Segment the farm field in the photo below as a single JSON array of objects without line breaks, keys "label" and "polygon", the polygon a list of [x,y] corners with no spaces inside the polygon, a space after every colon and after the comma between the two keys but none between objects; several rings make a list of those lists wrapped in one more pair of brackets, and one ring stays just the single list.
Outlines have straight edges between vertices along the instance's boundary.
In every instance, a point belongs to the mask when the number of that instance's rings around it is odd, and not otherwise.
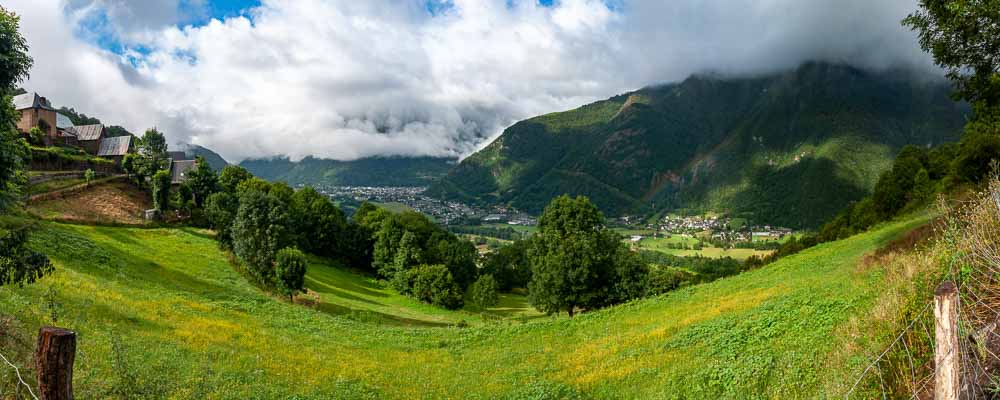
[{"label": "farm field", "polygon": [[[16,316],[3,322],[0,349],[22,367],[27,367],[35,333],[40,326],[54,324],[79,331],[75,384],[78,398],[293,398],[400,399],[443,398],[501,399],[626,398],[806,398],[842,396],[846,383],[868,363],[867,355],[884,345],[870,332],[882,323],[870,316],[887,285],[903,283],[885,280],[885,266],[857,267],[863,256],[928,219],[916,217],[841,241],[824,244],[755,271],[576,317],[532,317],[521,296],[509,296],[486,316],[466,311],[445,311],[409,301],[363,277],[315,259],[306,281],[310,291],[297,306],[262,294],[235,272],[208,232],[192,229],[146,229],[81,226],[44,222],[32,238],[33,246],[50,254],[58,271],[31,286],[0,288],[0,314]],[[865,339],[850,328],[866,325]]]},{"label": "farm field", "polygon": [[771,250],[739,249],[741,248],[728,249],[713,247],[707,245],[700,250],[688,249],[671,248],[670,245],[683,245],[692,246],[699,241],[693,237],[678,235],[673,235],[668,238],[654,238],[650,237],[644,238],[638,243],[639,247],[646,250],[653,250],[677,256],[699,256],[713,258],[717,258],[730,257],[739,260],[744,260],[755,255],[763,257],[771,253]]},{"label": "farm field", "polygon": [[126,182],[114,181],[115,182],[97,183],[85,191],[68,195],[65,197],[39,201],[29,204],[28,209],[29,213],[47,219],[56,219],[70,221],[80,221],[104,223],[135,224],[141,224],[145,222],[142,217],[143,211],[153,207],[147,195]]}]

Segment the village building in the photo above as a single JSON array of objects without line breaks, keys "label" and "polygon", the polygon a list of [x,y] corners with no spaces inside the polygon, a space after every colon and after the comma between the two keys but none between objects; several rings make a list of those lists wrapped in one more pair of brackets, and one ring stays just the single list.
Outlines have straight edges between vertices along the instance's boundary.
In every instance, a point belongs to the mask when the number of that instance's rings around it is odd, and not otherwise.
[{"label": "village building", "polygon": [[196,161],[192,160],[178,160],[171,162],[171,180],[172,184],[178,185],[187,181],[189,172],[195,169]]},{"label": "village building", "polygon": [[57,115],[56,111],[45,97],[40,96],[36,93],[27,93],[13,97],[14,109],[20,113],[20,118],[16,125],[17,129],[23,134],[27,135],[32,128],[37,127],[44,133],[44,140],[48,146],[55,142],[58,138],[57,123]]},{"label": "village building", "polygon": [[114,160],[120,163],[124,156],[132,151],[132,136],[126,135],[127,136],[107,137],[101,140],[97,154],[97,156]]},{"label": "village building", "polygon": [[101,146],[101,142],[106,136],[106,130],[103,124],[95,124],[93,125],[85,125],[73,127],[75,128],[77,135],[77,139],[80,147],[84,149],[88,154],[97,155]]},{"label": "village building", "polygon": [[56,120],[57,134],[60,139],[62,145],[73,146],[78,147],[79,145],[77,134],[71,119],[67,116],[58,112],[56,115]]}]

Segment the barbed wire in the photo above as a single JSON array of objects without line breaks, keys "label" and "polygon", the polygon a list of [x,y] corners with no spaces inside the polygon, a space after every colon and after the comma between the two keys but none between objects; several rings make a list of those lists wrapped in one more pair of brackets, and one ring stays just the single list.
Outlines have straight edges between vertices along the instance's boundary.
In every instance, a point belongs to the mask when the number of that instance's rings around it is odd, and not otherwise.
[{"label": "barbed wire", "polygon": [[35,400],[40,400],[34,393],[31,386],[23,380],[22,376],[21,376],[19,368],[8,360],[1,352],[0,354],[0,358],[9,366],[14,369],[16,378],[17,378],[20,384],[27,388],[29,395]]}]

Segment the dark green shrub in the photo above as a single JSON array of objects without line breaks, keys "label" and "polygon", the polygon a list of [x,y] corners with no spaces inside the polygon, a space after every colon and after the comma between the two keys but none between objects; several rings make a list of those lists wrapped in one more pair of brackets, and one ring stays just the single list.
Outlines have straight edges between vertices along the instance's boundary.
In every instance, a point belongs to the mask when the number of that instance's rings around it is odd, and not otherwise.
[{"label": "dark green shrub", "polygon": [[277,252],[275,266],[275,274],[278,282],[278,286],[285,295],[289,296],[290,301],[294,302],[294,295],[304,290],[304,278],[307,268],[307,263],[305,255],[297,249],[293,248],[285,248]]},{"label": "dark green shrub", "polygon": [[498,287],[498,283],[492,276],[487,274],[479,277],[469,289],[469,297],[472,305],[481,310],[484,310],[497,304],[499,300]]},{"label": "dark green shrub", "polygon": [[462,307],[463,303],[462,291],[454,281],[451,274],[444,265],[420,265],[406,272],[410,283],[412,296],[418,300],[449,309],[457,309]]}]

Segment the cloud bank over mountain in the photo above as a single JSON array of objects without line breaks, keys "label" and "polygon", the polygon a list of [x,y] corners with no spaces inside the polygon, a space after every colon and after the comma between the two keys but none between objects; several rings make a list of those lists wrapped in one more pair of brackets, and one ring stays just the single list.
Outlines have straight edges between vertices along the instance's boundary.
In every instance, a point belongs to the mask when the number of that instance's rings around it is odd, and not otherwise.
[{"label": "cloud bank over mountain", "polygon": [[841,62],[868,68],[910,67],[940,75],[917,45],[915,35],[899,25],[899,20],[916,8],[916,0],[673,0],[565,0],[542,4],[533,0],[373,1],[265,0],[236,13],[215,16],[209,0],[13,0],[4,5],[18,13],[36,64],[25,87],[50,97],[53,101],[139,132],[153,125],[166,132],[171,142],[190,142],[213,148],[230,160],[285,154],[295,159],[310,155],[345,160],[376,155],[464,156],[477,149],[512,122],[538,114],[566,109],[653,83],[675,81],[706,69],[731,74],[751,74],[790,68],[809,60]]}]

